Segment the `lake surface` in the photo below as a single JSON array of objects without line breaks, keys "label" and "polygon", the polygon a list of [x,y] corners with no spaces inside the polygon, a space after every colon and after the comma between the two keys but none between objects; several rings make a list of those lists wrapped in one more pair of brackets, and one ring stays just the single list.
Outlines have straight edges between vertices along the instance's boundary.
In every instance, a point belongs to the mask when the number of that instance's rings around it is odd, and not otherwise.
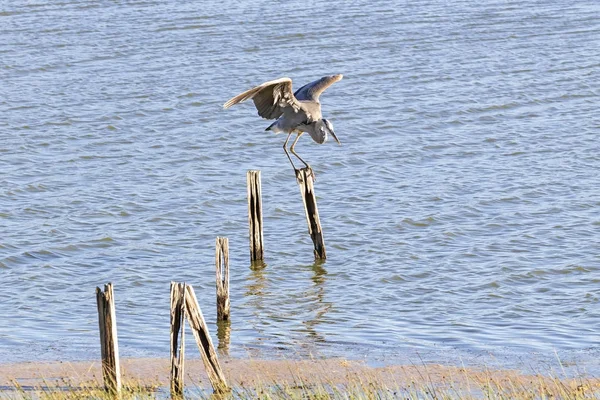
[{"label": "lake surface", "polygon": [[[95,288],[111,281],[115,286],[120,351],[123,357],[167,357],[169,349],[169,282],[183,280],[194,286],[215,342],[233,357],[347,357],[375,363],[434,362],[561,370],[557,358],[581,371],[600,372],[600,6],[597,1],[456,1],[384,2],[224,1],[220,2],[39,0],[3,2],[0,11],[0,362],[99,358]],[[318,203],[328,256],[326,263],[315,263],[299,191],[282,147],[285,137],[263,131],[271,122],[258,118],[251,102],[222,110],[225,100],[261,82],[289,75],[297,87],[327,74],[343,73],[345,77],[322,94],[323,114],[333,123],[343,146],[330,142],[320,146],[303,136],[296,149],[315,168]],[[217,235],[230,238],[232,314],[229,342],[218,339],[215,321],[214,246]],[[266,268],[250,269],[248,245],[246,170],[262,170]]]}]

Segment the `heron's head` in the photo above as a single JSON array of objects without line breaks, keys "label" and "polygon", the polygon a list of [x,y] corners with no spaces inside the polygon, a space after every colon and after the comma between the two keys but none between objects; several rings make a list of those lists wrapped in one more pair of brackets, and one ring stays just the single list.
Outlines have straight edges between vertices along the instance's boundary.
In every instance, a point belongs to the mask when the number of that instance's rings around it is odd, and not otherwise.
[{"label": "heron's head", "polygon": [[337,137],[334,131],[332,123],[326,119],[322,119],[323,123],[320,128],[325,136],[325,138],[327,134],[331,134],[331,136],[335,139],[337,143],[341,145],[341,143]]}]

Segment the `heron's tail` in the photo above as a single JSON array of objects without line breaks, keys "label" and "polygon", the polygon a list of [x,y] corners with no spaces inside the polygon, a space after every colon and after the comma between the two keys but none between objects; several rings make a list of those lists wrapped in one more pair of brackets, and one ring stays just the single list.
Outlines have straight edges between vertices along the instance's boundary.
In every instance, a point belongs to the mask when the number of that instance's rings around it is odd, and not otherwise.
[{"label": "heron's tail", "polygon": [[280,120],[277,120],[274,122],[265,129],[265,131],[272,131],[276,133],[281,132],[281,130],[277,125],[279,121]]}]

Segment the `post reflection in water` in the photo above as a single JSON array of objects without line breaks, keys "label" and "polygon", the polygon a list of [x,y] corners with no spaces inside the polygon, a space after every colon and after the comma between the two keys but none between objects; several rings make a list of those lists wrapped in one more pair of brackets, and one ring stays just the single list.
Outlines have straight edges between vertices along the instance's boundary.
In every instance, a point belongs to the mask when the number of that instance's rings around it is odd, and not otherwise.
[{"label": "post reflection in water", "polygon": [[262,260],[254,260],[256,261],[251,261],[250,268],[250,269],[254,271],[257,270],[261,270],[267,267],[267,264]]},{"label": "post reflection in water", "polygon": [[327,275],[327,272],[323,266],[326,262],[326,260],[316,260],[315,263],[308,267],[314,272],[314,276],[311,278],[315,284],[315,286],[319,286],[323,284],[325,281],[325,275]]},{"label": "post reflection in water", "polygon": [[221,355],[228,356],[229,354],[229,350],[231,331],[231,323],[230,319],[225,321],[217,321],[217,330],[218,346],[218,350]]},{"label": "post reflection in water", "polygon": [[327,313],[334,304],[325,300],[326,294],[325,287],[327,272],[324,267],[326,260],[316,260],[314,264],[307,267],[312,270],[313,274],[311,278],[313,285],[304,292],[305,300],[308,307],[308,311],[313,315],[314,318],[306,319],[303,323],[311,341],[318,343],[324,343],[326,340],[322,333],[318,332],[317,328],[324,320]]},{"label": "post reflection in water", "polygon": [[258,337],[252,342],[259,347],[266,334],[266,327],[264,323],[264,318],[269,318],[270,312],[268,301],[270,294],[268,290],[269,285],[269,281],[265,273],[267,265],[262,260],[258,260],[251,263],[245,286],[244,297],[247,298],[247,304],[251,309],[254,317],[251,321],[252,328]]},{"label": "post reflection in water", "polygon": [[[259,348],[272,346],[280,350],[286,349],[305,354],[314,354],[315,346],[326,342],[324,330],[318,328],[322,324],[328,322],[327,315],[334,305],[327,297],[326,287],[328,273],[323,259],[308,265],[285,265],[272,267],[268,269],[262,264],[258,266],[253,264],[248,272],[244,286],[244,295],[246,299],[246,304],[254,316],[251,329],[256,337],[255,345]],[[287,323],[290,328],[282,331],[277,325],[283,322]],[[284,295],[273,292],[273,288],[281,290]]]},{"label": "post reflection in water", "polygon": [[250,273],[248,277],[246,287],[245,285],[246,290],[244,294],[246,296],[258,296],[255,301],[260,301],[268,282],[264,274],[264,272],[267,266],[262,260],[251,262],[250,269]]}]

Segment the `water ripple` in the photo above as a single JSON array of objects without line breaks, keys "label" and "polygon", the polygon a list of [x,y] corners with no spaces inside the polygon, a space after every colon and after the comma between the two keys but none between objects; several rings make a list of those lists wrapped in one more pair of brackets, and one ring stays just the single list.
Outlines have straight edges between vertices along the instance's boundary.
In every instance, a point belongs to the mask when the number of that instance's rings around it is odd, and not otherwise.
[{"label": "water ripple", "polygon": [[[1,55],[0,144],[0,269],[4,288],[0,294],[0,361],[91,358],[97,354],[93,288],[108,281],[115,282],[122,355],[163,356],[168,346],[168,283],[182,279],[194,285],[205,311],[214,307],[214,237],[229,236],[233,269],[231,354],[269,356],[281,351],[401,361],[416,355],[427,360],[479,360],[482,354],[495,354],[502,366],[523,367],[519,360],[544,353],[553,364],[554,353],[599,369],[584,356],[598,351],[598,225],[598,98],[597,5],[591,1],[571,2],[417,2],[393,8],[383,3],[310,3],[310,17],[295,0],[274,6],[248,2],[209,4],[147,1],[107,4],[67,1],[62,2],[12,3],[0,12]],[[317,172],[316,188],[329,258],[326,264],[312,264],[312,248],[292,171],[281,149],[284,138],[263,132],[266,125],[247,104],[223,112],[220,105],[235,93],[269,79],[290,75],[296,86],[327,73],[344,73],[345,78],[322,95],[324,114],[333,121],[343,146],[316,146],[303,136],[297,148]],[[262,170],[267,266],[263,269],[248,268],[245,173],[249,168]],[[289,15],[297,15],[300,23],[291,25]]]}]

